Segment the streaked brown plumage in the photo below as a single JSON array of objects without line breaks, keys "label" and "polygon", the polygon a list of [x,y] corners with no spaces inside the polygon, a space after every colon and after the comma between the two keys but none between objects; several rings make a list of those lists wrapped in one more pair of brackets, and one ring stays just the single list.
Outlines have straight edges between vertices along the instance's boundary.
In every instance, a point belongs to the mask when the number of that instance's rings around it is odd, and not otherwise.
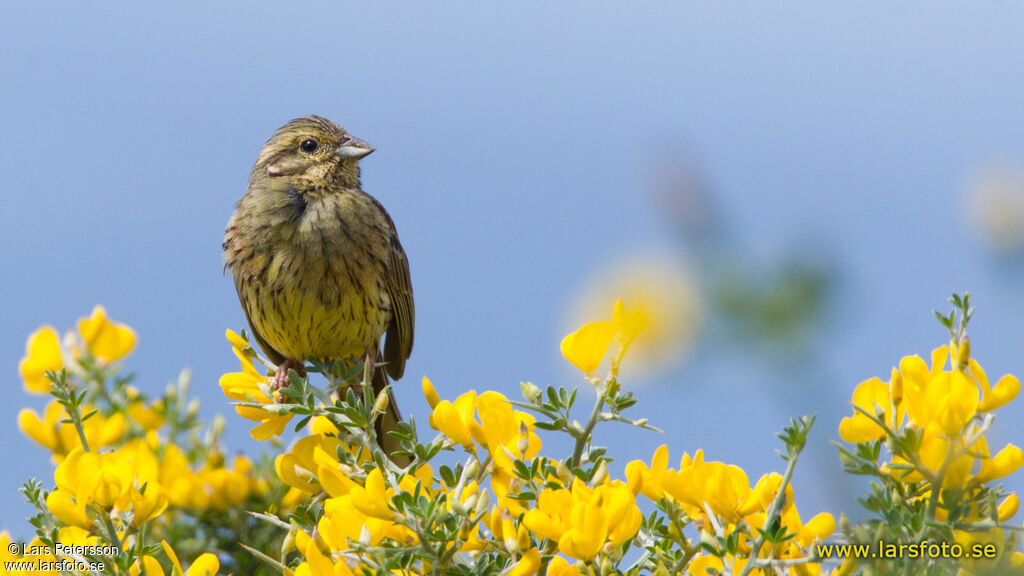
[{"label": "streaked brown plumage", "polygon": [[[387,385],[387,375],[399,380],[413,346],[414,308],[408,262],[392,220],[380,202],[361,190],[359,161],[374,149],[325,118],[313,116],[293,120],[279,129],[263,147],[252,170],[247,192],[238,202],[226,229],[223,247],[226,267],[231,269],[239,297],[255,339],[271,360],[281,366],[278,373],[285,376],[289,367],[301,369],[304,361],[328,359],[345,360],[367,356],[378,363],[373,380],[375,392]],[[390,454],[396,447],[385,434],[400,418],[393,397],[387,414],[378,423],[378,441]],[[386,334],[382,351],[380,338]]]}]

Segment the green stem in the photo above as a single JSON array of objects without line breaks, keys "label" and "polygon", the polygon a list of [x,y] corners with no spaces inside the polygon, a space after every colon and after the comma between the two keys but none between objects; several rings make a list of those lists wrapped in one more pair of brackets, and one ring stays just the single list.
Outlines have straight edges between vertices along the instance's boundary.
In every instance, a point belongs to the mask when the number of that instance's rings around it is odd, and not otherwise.
[{"label": "green stem", "polygon": [[[572,466],[579,466],[581,461],[583,451],[586,446],[595,427],[604,404],[607,391],[612,380],[608,380],[598,391],[597,397],[593,408],[587,423],[582,432],[578,433],[573,432],[572,434],[576,439],[575,445],[572,457],[569,463]],[[572,432],[572,427],[568,429]]]},{"label": "green stem", "polygon": [[[795,469],[798,458],[803,446],[800,446],[800,450],[796,451],[789,460],[777,493],[767,511],[765,522],[761,533],[753,545],[749,557],[752,559],[756,559],[765,540],[765,533],[780,515],[783,501],[785,500],[785,493]],[[755,566],[756,562],[750,561],[745,564],[743,569],[738,576],[746,576]]]}]

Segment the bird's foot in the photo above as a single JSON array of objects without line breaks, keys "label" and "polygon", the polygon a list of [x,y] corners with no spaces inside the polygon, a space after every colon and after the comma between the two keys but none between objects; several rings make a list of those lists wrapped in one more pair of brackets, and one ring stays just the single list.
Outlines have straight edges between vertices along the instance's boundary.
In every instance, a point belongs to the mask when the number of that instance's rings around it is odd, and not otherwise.
[{"label": "bird's foot", "polygon": [[299,376],[305,376],[306,372],[302,363],[290,358],[282,362],[275,372],[273,383],[273,390],[277,391],[290,385],[290,381],[288,376],[289,370],[295,370]]}]

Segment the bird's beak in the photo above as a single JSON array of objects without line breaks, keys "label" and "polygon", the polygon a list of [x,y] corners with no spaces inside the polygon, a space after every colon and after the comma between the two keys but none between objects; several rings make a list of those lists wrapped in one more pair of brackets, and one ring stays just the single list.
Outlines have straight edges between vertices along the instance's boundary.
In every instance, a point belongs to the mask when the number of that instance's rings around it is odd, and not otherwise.
[{"label": "bird's beak", "polygon": [[373,152],[375,148],[363,140],[349,136],[336,151],[338,156],[344,158],[349,158],[360,159],[368,155]]}]

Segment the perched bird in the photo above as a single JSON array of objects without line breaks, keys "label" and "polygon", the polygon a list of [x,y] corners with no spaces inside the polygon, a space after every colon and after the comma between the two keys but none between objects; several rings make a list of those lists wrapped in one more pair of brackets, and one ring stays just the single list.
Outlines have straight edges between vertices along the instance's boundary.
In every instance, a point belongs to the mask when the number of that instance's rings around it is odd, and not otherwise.
[{"label": "perched bird", "polygon": [[[275,378],[276,388],[286,385],[289,367],[302,373],[305,361],[363,359],[373,367],[373,387],[376,394],[388,384],[388,377],[400,379],[413,346],[414,306],[408,261],[391,217],[379,202],[361,189],[359,161],[375,149],[328,119],[312,116],[293,120],[277,130],[261,150],[250,175],[247,191],[237,203],[226,229],[223,246],[226,269],[231,269],[239,298],[255,340],[271,360],[279,365]],[[391,455],[399,444],[386,434],[401,418],[392,396],[386,412],[377,422],[377,442]],[[383,350],[379,342],[386,333]]]}]

